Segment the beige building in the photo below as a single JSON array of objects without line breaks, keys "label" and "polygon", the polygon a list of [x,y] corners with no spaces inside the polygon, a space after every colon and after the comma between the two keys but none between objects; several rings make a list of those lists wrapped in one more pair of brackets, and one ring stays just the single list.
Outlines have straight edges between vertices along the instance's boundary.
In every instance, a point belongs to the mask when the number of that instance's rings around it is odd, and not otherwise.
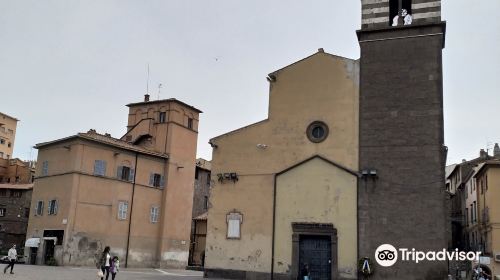
[{"label": "beige building", "polygon": [[500,159],[494,159],[486,162],[480,166],[474,176],[476,186],[475,191],[477,195],[477,213],[475,219],[478,223],[471,229],[470,233],[476,235],[472,241],[474,246],[483,252],[484,258],[481,258],[482,265],[488,268],[493,276],[500,278],[500,206],[499,202],[500,196]]},{"label": "beige building", "polygon": [[205,273],[209,277],[231,277],[241,279],[268,279],[272,272],[275,278],[295,279],[304,263],[310,264],[312,278],[357,279],[357,196],[358,138],[359,61],[328,54],[321,49],[317,53],[272,73],[267,77],[270,83],[268,119],[219,136],[210,141],[213,147],[212,170],[213,186],[210,197]]},{"label": "beige building", "polygon": [[38,162],[29,223],[26,256],[35,256],[38,264],[56,262],[60,265],[94,265],[94,259],[105,246],[110,246],[112,254],[121,257],[122,265],[140,267],[161,266],[184,267],[188,261],[194,177],[199,114],[199,110],[175,99],[150,101],[148,94],[144,102],[129,104],[127,132],[120,140],[107,134],[100,134],[93,130],[57,140],[38,144]]},{"label": "beige building", "polygon": [[14,145],[16,132],[17,123],[19,120],[15,118],[0,112],[0,158],[4,159],[8,159],[12,158],[13,154]]}]

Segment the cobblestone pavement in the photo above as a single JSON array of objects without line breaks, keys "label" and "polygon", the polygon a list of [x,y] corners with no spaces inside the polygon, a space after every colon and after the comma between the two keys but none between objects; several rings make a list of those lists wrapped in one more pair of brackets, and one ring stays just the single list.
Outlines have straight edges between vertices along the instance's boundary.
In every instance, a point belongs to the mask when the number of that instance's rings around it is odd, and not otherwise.
[{"label": "cobblestone pavement", "polygon": [[[97,269],[89,268],[65,267],[31,266],[33,265],[15,265],[13,275],[9,274],[8,270],[6,275],[0,270],[0,279],[13,280],[97,280]],[[153,269],[122,269],[117,275],[115,280],[198,280],[203,280],[202,272],[195,271],[175,270],[169,270],[163,269],[159,270]],[[3,271],[5,264],[1,264],[0,266]],[[111,280],[111,276],[110,274],[109,280]]]}]

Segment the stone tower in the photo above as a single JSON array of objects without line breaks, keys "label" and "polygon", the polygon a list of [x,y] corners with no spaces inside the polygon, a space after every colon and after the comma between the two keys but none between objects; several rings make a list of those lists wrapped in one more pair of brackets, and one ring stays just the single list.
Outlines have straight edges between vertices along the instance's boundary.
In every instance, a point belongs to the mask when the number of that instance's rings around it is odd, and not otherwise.
[{"label": "stone tower", "polygon": [[[397,248],[408,248],[423,251],[448,249],[447,226],[444,186],[444,169],[446,158],[443,131],[442,55],[445,39],[445,22],[441,21],[441,1],[431,0],[362,0],[362,28],[357,33],[361,51],[360,68],[360,133],[359,167],[363,175],[359,182],[358,201],[359,257],[370,257],[376,264],[374,254],[379,245],[388,243]],[[391,267],[376,266],[372,279],[445,279],[447,272],[447,262],[422,262],[417,264],[399,261]]]}]

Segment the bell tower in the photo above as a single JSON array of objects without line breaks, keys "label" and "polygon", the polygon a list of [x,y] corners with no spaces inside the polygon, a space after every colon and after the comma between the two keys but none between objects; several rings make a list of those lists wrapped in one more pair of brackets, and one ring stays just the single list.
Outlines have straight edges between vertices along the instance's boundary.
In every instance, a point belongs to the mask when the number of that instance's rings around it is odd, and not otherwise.
[{"label": "bell tower", "polygon": [[444,188],[444,169],[446,158],[446,150],[444,144],[443,117],[442,52],[445,41],[445,22],[441,21],[441,1],[433,0],[362,0],[362,24],[357,33],[361,51],[360,68],[360,98],[359,169],[363,175],[359,181],[358,202],[359,258],[366,257],[373,259],[376,266],[374,275],[369,279],[445,279],[447,274],[447,262],[427,261],[417,263],[398,260],[392,267],[382,267],[375,263],[375,251],[381,244],[390,244],[397,248],[415,249],[419,251],[441,251],[448,248],[446,203]]}]

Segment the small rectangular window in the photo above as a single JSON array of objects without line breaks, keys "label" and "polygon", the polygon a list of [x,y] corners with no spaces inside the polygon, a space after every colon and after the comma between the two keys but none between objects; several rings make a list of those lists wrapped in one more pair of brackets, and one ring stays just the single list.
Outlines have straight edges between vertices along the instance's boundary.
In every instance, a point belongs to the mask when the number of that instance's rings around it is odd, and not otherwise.
[{"label": "small rectangular window", "polygon": [[469,215],[468,208],[465,208],[465,223],[468,227],[469,223],[468,221],[469,221],[468,217]]},{"label": "small rectangular window", "polygon": [[188,127],[189,129],[193,129],[193,119],[192,118],[188,118]]},{"label": "small rectangular window", "polygon": [[152,223],[156,223],[158,222],[159,214],[159,207],[153,206],[152,208],[151,206],[150,218],[150,222]]},{"label": "small rectangular window", "polygon": [[105,176],[106,172],[106,161],[102,160],[95,160],[94,169],[94,175],[99,176]]},{"label": "small rectangular window", "polygon": [[44,203],[43,201],[37,201],[35,209],[35,215],[39,216],[43,215]]},{"label": "small rectangular window", "polygon": [[4,139],[0,139],[0,144],[5,144],[5,140]]},{"label": "small rectangular window", "polygon": [[166,121],[166,112],[160,112],[159,115],[159,122],[161,123],[165,123]]},{"label": "small rectangular window", "polygon": [[204,209],[207,210],[208,208],[209,200],[208,196],[204,196]]},{"label": "small rectangular window", "polygon": [[49,168],[48,164],[49,165],[48,161],[43,161],[42,166],[42,176],[47,176],[48,174],[48,166]]},{"label": "small rectangular window", "polygon": [[6,215],[6,208],[0,208],[0,217],[5,217]]},{"label": "small rectangular window", "polygon": [[163,188],[164,186],[164,176],[161,175],[156,173],[151,173],[150,176],[150,180],[149,185],[154,186],[152,187]]},{"label": "small rectangular window", "polygon": [[120,201],[118,207],[118,219],[121,220],[125,220],[127,219],[128,207],[128,202],[124,201]]},{"label": "small rectangular window", "polygon": [[118,166],[117,171],[117,178],[123,180],[129,181],[133,181],[134,171],[134,170],[127,166]]},{"label": "small rectangular window", "polygon": [[15,191],[11,190],[11,197],[21,198],[20,197],[22,196],[22,192],[20,191]]},{"label": "small rectangular window", "polygon": [[57,200],[49,200],[48,205],[48,215],[57,215],[58,206],[57,204]]}]

